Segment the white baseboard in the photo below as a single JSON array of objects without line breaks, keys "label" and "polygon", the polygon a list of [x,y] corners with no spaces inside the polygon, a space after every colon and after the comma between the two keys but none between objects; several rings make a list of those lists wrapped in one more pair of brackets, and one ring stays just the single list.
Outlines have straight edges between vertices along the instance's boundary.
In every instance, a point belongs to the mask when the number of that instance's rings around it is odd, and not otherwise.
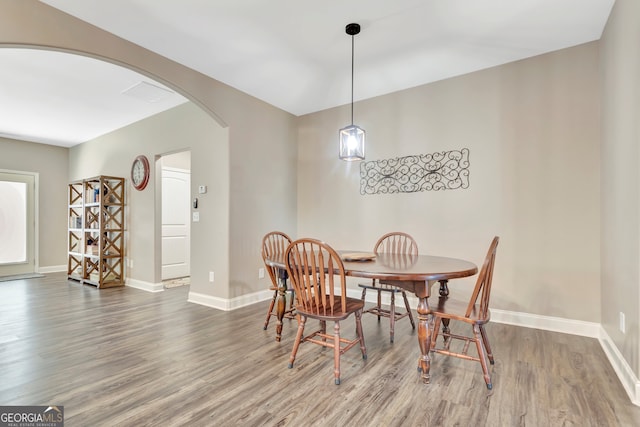
[{"label": "white baseboard", "polygon": [[605,328],[600,327],[600,335],[598,338],[601,345],[609,361],[633,404],[640,406],[640,381],[611,339],[604,329]]},{"label": "white baseboard", "polygon": [[[491,321],[497,323],[509,324],[517,326],[539,329],[595,338],[599,338],[601,327],[599,323],[574,320],[562,318],[538,315],[520,312],[515,312],[496,309],[491,309]],[[361,290],[348,287],[348,297],[361,298]],[[375,303],[378,295],[374,292],[367,292],[366,297],[366,303]],[[416,310],[418,300],[417,297],[408,295],[409,306]],[[390,292],[383,292],[381,301],[384,306],[390,304]],[[402,297],[396,296],[395,302],[395,306],[399,308],[404,308],[404,302]]]},{"label": "white baseboard", "polygon": [[37,268],[37,272],[41,274],[53,273],[58,272],[66,272],[67,270],[67,265],[60,265],[56,266],[41,266]]},{"label": "white baseboard", "polygon": [[154,283],[142,281],[135,279],[127,278],[125,281],[125,285],[134,288],[150,292],[160,292],[164,291],[164,285],[161,283]]},{"label": "white baseboard", "polygon": [[222,298],[194,292],[189,292],[188,301],[194,303],[221,310],[228,311],[236,309],[273,298],[273,291],[267,290],[256,292],[229,299]]},{"label": "white baseboard", "polygon": [[556,317],[544,316],[521,312],[515,312],[496,309],[491,309],[491,321],[493,322],[544,330],[594,338],[600,338],[601,325],[599,323],[582,321]]}]

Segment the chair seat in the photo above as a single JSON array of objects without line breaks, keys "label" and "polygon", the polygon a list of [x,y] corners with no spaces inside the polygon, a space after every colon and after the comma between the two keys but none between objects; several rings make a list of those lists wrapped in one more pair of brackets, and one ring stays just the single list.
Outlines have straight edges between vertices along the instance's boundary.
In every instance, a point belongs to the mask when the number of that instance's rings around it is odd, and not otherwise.
[{"label": "chair seat", "polygon": [[[273,286],[274,285],[270,286],[269,290],[274,291],[280,290],[279,289],[279,287]],[[286,292],[293,292],[293,289],[292,288],[288,288],[287,287]]]},{"label": "chair seat", "polygon": [[485,318],[480,318],[480,308],[479,304],[474,305],[469,317],[465,317],[464,314],[468,306],[469,302],[467,302],[445,297],[440,297],[438,301],[438,305],[432,308],[432,312],[437,312],[438,317],[462,321],[471,324],[485,324],[489,322],[490,318],[490,311],[488,308]]},{"label": "chair seat", "polygon": [[[369,309],[363,311],[363,313],[370,313],[382,317],[391,318],[391,310],[375,306]],[[394,315],[395,320],[399,320],[403,318],[408,316],[410,312],[407,311],[403,312],[398,312],[394,310],[393,317]]]},{"label": "chair seat", "polygon": [[[310,306],[304,307],[300,305],[296,305],[296,312],[301,315],[311,318],[333,321],[337,321],[345,319],[351,314],[363,309],[364,303],[362,300],[348,297],[346,297],[346,307],[342,309],[340,299],[337,299],[334,307],[333,313],[331,313],[322,308],[319,308],[315,302]],[[327,295],[325,301],[328,301],[329,297]],[[325,306],[329,303],[325,302]]]},{"label": "chair seat", "polygon": [[403,291],[403,289],[395,286],[383,284],[375,283],[377,284],[368,284],[362,283],[357,285],[362,288],[380,291],[394,292],[398,293]]}]

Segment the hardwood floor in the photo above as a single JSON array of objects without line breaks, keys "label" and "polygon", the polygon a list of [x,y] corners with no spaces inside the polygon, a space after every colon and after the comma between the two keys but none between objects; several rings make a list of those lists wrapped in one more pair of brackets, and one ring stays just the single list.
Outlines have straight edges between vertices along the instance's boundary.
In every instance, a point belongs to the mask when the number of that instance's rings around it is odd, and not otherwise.
[{"label": "hardwood floor", "polygon": [[[396,325],[395,344],[389,344],[389,322],[377,322],[375,315],[362,316],[368,359],[363,361],[357,347],[342,355],[342,385],[334,386],[332,352],[309,344],[301,346],[293,369],[286,369],[297,322],[286,320],[281,343],[275,341],[275,321],[264,332],[263,323],[268,301],[228,313],[186,302],[188,287],[175,288],[154,294],[131,288],[98,289],[66,280],[64,274],[57,273],[41,278],[0,283],[0,405],[64,405],[66,426],[312,426],[640,426],[640,409],[630,402],[596,339],[491,323],[486,327],[497,363],[492,367],[493,391],[486,390],[479,363],[436,355],[432,364],[432,383],[423,385],[415,368],[419,352],[417,339],[408,322],[401,321]],[[347,335],[356,334],[352,317],[341,325]]]}]

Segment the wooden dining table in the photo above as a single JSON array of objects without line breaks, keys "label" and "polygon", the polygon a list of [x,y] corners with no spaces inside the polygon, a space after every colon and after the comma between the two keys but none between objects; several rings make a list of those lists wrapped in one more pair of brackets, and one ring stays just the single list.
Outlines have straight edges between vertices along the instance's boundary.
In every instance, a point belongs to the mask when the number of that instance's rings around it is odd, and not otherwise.
[{"label": "wooden dining table", "polygon": [[[430,359],[429,352],[431,345],[432,318],[428,300],[431,294],[431,289],[436,282],[442,283],[441,293],[449,292],[446,283],[452,279],[468,277],[476,274],[478,270],[476,265],[472,262],[460,259],[427,255],[413,255],[381,253],[358,261],[344,260],[354,253],[363,254],[359,251],[337,251],[342,256],[346,275],[352,277],[376,279],[381,283],[399,287],[414,293],[418,299],[417,312],[418,316],[418,342],[421,354],[418,360],[418,370],[421,374],[424,382],[428,383],[430,379]],[[267,263],[281,269],[286,269],[285,262],[281,253],[277,259],[266,259]],[[284,310],[284,304],[278,304],[278,311]],[[280,320],[285,313],[277,313]]]}]

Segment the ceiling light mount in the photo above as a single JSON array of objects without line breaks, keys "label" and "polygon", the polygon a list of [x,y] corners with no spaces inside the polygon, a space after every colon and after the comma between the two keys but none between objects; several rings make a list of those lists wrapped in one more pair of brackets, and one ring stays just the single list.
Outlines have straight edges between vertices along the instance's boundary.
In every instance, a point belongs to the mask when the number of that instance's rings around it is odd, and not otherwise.
[{"label": "ceiling light mount", "polygon": [[347,161],[364,160],[365,156],[365,131],[359,127],[353,124],[354,84],[354,36],[360,33],[361,28],[359,24],[355,23],[346,24],[345,30],[346,34],[351,36],[352,41],[351,58],[351,125],[339,130],[339,137],[340,141],[339,150],[339,158]]},{"label": "ceiling light mount", "polygon": [[353,36],[359,34],[361,29],[360,25],[356,23],[349,23],[351,24],[347,24],[345,30],[347,34]]}]

